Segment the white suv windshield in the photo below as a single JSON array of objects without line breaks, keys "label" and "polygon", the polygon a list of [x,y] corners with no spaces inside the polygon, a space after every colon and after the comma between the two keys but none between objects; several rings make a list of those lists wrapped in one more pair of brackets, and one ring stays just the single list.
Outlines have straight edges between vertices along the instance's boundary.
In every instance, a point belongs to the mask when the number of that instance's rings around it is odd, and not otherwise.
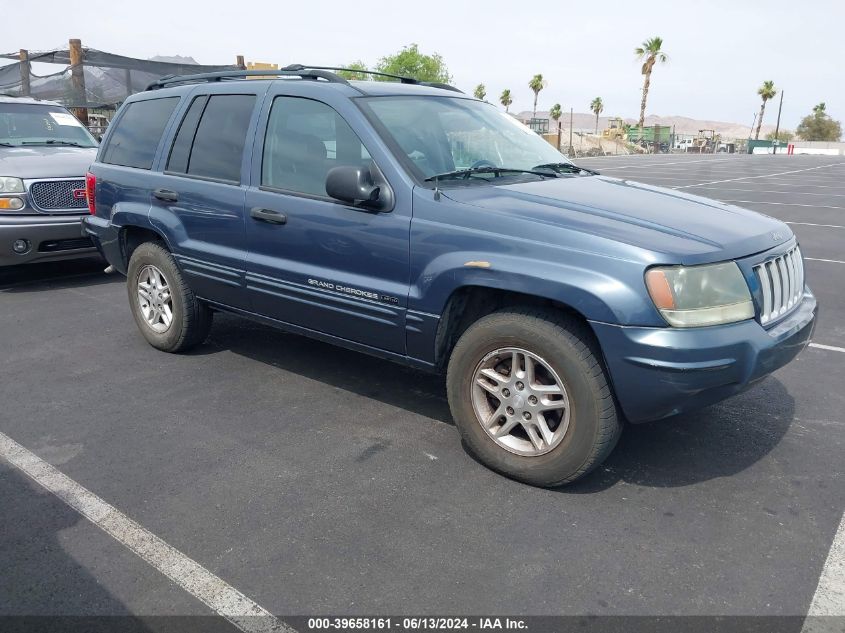
[{"label": "white suv windshield", "polygon": [[568,159],[535,133],[512,117],[489,104],[465,98],[400,96],[402,97],[373,97],[360,100],[382,126],[401,152],[405,162],[420,180],[458,170],[488,167],[497,167],[521,170],[532,170],[542,165],[569,163]]},{"label": "white suv windshield", "polygon": [[89,147],[96,147],[97,143],[84,126],[71,114],[62,107],[27,103],[0,103],[0,146],[20,146],[49,145]]}]

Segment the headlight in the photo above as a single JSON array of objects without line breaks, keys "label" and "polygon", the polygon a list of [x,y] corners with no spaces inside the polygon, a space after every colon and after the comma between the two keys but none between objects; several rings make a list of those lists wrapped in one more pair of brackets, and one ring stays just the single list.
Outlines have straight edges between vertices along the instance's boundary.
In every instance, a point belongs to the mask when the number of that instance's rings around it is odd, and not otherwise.
[{"label": "headlight", "polygon": [[7,193],[22,193],[25,191],[23,182],[21,179],[12,177],[4,177],[0,176],[0,194]]},{"label": "headlight", "polygon": [[729,323],[754,318],[754,309],[747,283],[735,262],[726,262],[712,265],[659,267],[649,269],[645,276],[646,286],[655,305],[668,323],[676,327],[695,327]]}]

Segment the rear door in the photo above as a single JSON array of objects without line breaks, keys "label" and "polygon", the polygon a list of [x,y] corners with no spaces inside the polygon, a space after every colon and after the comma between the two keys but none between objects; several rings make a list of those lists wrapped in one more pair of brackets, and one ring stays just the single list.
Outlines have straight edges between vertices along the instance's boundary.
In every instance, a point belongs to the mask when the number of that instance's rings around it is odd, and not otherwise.
[{"label": "rear door", "polygon": [[172,141],[162,156],[160,169],[153,178],[150,220],[172,238],[173,253],[194,291],[201,297],[239,308],[250,308],[244,289],[246,246],[244,206],[246,188],[244,174],[248,173],[251,155],[244,147],[249,147],[257,118],[257,106],[266,86],[249,87],[250,82],[237,82],[237,86],[199,88],[189,96],[171,133]]},{"label": "rear door", "polygon": [[251,186],[247,193],[247,235],[250,253],[247,264],[247,284],[255,311],[282,321],[372,347],[399,353],[405,353],[405,312],[408,294],[410,201],[403,190],[395,191],[396,204],[390,212],[370,212],[328,197],[325,188],[326,175],[332,167],[342,165],[363,165],[380,171],[377,147],[371,150],[363,140],[371,132],[348,98],[334,99],[327,93],[323,100],[282,93],[266,100],[256,143]]}]

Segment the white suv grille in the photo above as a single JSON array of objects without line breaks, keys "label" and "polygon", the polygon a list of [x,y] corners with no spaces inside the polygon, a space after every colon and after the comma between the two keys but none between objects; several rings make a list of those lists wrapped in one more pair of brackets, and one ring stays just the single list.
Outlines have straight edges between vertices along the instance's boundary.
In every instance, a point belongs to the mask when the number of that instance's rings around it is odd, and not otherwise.
[{"label": "white suv grille", "polygon": [[803,261],[800,250],[797,246],[788,252],[755,266],[754,271],[762,288],[763,302],[760,318],[761,324],[766,324],[779,318],[799,304],[803,295],[804,283],[804,274]]}]

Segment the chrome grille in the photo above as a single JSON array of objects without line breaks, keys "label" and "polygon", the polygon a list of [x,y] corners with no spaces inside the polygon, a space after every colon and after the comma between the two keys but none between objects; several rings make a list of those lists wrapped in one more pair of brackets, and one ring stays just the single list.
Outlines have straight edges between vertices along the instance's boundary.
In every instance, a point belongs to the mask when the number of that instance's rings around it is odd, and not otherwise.
[{"label": "chrome grille", "polygon": [[788,252],[755,266],[754,271],[761,286],[763,301],[760,317],[761,324],[765,324],[778,319],[799,304],[803,295],[804,283],[804,274],[803,261],[800,250],[797,246]]},{"label": "chrome grille", "polygon": [[34,205],[43,210],[70,210],[87,208],[87,203],[84,196],[80,198],[74,197],[74,190],[85,190],[85,179],[72,180],[38,181],[31,184],[29,189]]}]

